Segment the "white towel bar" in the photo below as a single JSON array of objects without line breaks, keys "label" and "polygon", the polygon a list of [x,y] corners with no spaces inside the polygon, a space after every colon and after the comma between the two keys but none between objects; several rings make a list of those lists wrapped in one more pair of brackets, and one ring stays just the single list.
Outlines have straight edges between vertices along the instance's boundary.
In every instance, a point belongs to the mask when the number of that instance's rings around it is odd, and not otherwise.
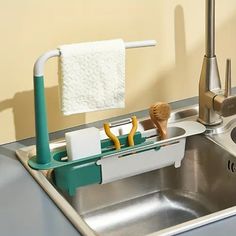
[{"label": "white towel bar", "polygon": [[[60,56],[60,52],[57,48],[56,50],[52,50],[47,52],[40,56],[36,62],[35,61],[34,68],[34,76],[38,77],[43,76],[44,72],[44,66],[46,61],[51,58],[54,57]],[[144,40],[146,41],[141,41],[125,42],[125,48],[128,49],[132,48],[149,47],[157,45],[155,40]]]}]

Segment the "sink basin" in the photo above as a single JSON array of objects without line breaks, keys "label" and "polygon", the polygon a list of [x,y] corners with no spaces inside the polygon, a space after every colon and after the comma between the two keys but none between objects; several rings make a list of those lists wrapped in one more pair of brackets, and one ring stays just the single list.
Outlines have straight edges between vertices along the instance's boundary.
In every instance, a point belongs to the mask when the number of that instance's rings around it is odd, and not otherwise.
[{"label": "sink basin", "polygon": [[89,226],[99,235],[109,236],[132,235],[145,235],[194,219],[228,208],[236,204],[236,187],[235,189],[236,176],[228,167],[228,161],[236,159],[217,145],[202,135],[197,135],[187,139],[186,153],[184,159],[180,168],[168,167],[111,183],[102,185],[96,185],[82,188],[77,190],[76,196],[72,198],[67,198]]},{"label": "sink basin", "polygon": [[[234,163],[236,159],[232,151],[228,152],[211,137],[203,134],[192,136],[187,138],[185,156],[179,169],[171,166],[109,183],[101,185],[93,185],[77,189],[75,197],[71,197],[57,189],[54,185],[52,179],[53,171],[35,171],[30,168],[27,163],[32,147],[16,152],[24,165],[82,234],[85,235],[119,236],[123,235],[127,236],[132,235],[146,235],[150,234],[157,235],[172,235],[236,214],[236,190],[235,186],[236,180],[236,175],[234,167]],[[140,122],[146,125],[144,127],[151,127],[150,121],[144,120]],[[216,134],[222,138],[224,134],[230,136],[230,132]],[[187,112],[190,116],[190,120],[197,120],[191,113]],[[181,115],[181,119],[188,118]]]}]

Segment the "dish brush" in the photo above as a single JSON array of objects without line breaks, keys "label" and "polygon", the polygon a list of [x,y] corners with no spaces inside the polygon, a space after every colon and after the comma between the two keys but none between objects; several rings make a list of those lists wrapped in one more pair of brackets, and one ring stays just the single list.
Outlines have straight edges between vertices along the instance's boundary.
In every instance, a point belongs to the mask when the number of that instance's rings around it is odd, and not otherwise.
[{"label": "dish brush", "polygon": [[161,140],[166,139],[167,137],[167,126],[168,118],[170,117],[171,109],[169,104],[162,102],[158,102],[151,106],[149,110],[150,117],[152,121],[155,125],[159,132]]}]

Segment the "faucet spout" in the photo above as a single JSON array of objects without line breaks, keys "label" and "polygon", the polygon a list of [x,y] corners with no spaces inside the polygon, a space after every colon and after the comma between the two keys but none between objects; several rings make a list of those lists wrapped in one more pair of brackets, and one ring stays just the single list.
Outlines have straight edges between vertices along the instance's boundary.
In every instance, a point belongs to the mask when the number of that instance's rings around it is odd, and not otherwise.
[{"label": "faucet spout", "polygon": [[215,56],[215,0],[206,0],[206,4],[205,8],[206,13],[205,32],[206,36],[205,41],[205,56],[210,58]]},{"label": "faucet spout", "polygon": [[198,119],[202,124],[207,125],[216,125],[221,124],[222,120],[221,116],[230,116],[236,113],[236,96],[231,96],[231,62],[228,58],[226,69],[226,80],[225,93],[221,89],[221,84],[215,51],[215,0],[206,0],[206,27],[205,54],[202,67],[199,84],[199,115]]},{"label": "faucet spout", "polygon": [[205,54],[202,67],[199,84],[199,116],[198,120],[202,123],[206,125],[215,125],[221,123],[222,121],[221,117],[214,110],[212,103],[215,95],[220,92],[221,88],[221,84],[216,55],[215,54],[215,0],[206,0],[206,4],[205,29]]}]

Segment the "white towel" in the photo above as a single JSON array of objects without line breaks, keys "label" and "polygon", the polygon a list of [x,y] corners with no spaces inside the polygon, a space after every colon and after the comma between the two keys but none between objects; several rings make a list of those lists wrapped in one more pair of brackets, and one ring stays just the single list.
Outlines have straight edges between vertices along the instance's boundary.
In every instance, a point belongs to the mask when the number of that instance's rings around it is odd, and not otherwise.
[{"label": "white towel", "polygon": [[123,108],[125,104],[124,98],[125,88],[125,46],[123,40],[119,39],[112,40],[66,45],[60,46],[59,49],[61,53],[60,62],[61,60],[62,92],[62,111],[64,115],[68,115],[85,112],[114,108]]}]

